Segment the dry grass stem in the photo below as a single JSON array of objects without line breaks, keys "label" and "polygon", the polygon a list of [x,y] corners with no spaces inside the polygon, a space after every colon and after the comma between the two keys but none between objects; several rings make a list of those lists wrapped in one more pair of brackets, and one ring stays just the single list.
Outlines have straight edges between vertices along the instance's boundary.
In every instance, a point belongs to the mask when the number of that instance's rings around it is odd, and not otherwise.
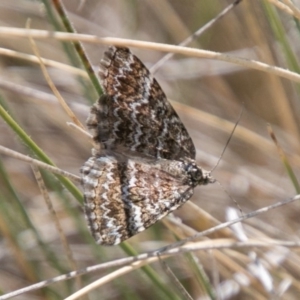
[{"label": "dry grass stem", "polygon": [[42,168],[52,173],[64,176],[72,180],[77,183],[81,184],[81,178],[77,176],[65,171],[55,167],[49,165],[38,160],[36,160],[30,157],[4,147],[0,145],[0,153],[7,155],[16,159],[17,159],[30,163],[34,165]]},{"label": "dry grass stem", "polygon": [[291,81],[300,82],[300,75],[285,69],[276,66],[272,66],[265,63],[244,58],[235,57],[221,53],[210,51],[191,48],[157,43],[116,38],[112,38],[108,37],[104,38],[100,38],[96,36],[80,34],[75,34],[52,32],[44,31],[42,30],[10,28],[0,27],[0,36],[5,37],[9,36],[33,38],[38,39],[45,39],[52,38],[65,41],[78,41],[108,45],[122,46],[136,48],[175,53],[193,57],[213,59],[235,64],[248,68],[262,71],[291,80]]}]

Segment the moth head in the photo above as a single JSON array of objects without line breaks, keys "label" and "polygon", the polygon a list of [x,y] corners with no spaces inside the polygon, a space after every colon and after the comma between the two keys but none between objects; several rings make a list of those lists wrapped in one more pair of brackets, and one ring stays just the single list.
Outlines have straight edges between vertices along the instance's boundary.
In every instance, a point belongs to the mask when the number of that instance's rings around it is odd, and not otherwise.
[{"label": "moth head", "polygon": [[207,171],[202,168],[196,164],[197,163],[193,160],[187,160],[185,163],[185,169],[187,173],[188,177],[188,184],[194,187],[198,185],[204,185],[215,182],[215,179],[213,179],[210,171]]}]

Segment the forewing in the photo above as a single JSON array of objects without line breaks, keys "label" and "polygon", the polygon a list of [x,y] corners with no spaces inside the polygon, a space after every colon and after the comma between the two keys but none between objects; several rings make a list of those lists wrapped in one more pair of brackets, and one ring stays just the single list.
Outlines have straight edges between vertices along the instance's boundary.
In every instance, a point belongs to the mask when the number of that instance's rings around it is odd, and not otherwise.
[{"label": "forewing", "polygon": [[187,131],[157,82],[151,75],[149,71],[139,59],[131,53],[128,48],[124,48],[110,47],[101,63],[102,70],[100,75],[105,93],[92,108],[87,123],[89,129],[93,130],[94,141],[102,143],[106,149],[117,149],[120,145],[131,151],[135,151],[150,156],[157,158],[163,158],[173,160],[178,160],[184,157],[195,158],[195,148],[191,139]]},{"label": "forewing", "polygon": [[[164,166],[164,171],[153,159],[153,163],[145,162],[138,158],[122,159],[116,156],[110,155],[104,155],[97,157],[91,157],[81,169],[84,190],[85,206],[85,211],[89,226],[94,237],[99,244],[108,245],[115,245],[144,230],[186,202],[193,195],[193,188],[183,183],[184,174],[180,176],[182,166],[170,161],[170,166]],[[165,172],[166,169],[171,172]]]}]

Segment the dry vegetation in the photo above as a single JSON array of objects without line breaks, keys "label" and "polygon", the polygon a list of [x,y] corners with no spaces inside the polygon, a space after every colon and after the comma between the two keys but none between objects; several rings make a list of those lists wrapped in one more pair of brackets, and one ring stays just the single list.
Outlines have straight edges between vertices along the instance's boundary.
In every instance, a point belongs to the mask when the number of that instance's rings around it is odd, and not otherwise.
[{"label": "dry vegetation", "polygon": [[[221,153],[244,103],[244,113],[220,163],[213,174],[228,193],[217,184],[197,188],[192,199],[171,217],[129,240],[126,246],[104,247],[95,245],[86,226],[80,202],[82,194],[68,191],[51,173],[43,173],[49,194],[71,254],[63,244],[51,213],[46,205],[30,165],[5,155],[0,156],[0,293],[4,294],[71,271],[131,256],[130,247],[138,254],[159,249],[215,225],[228,220],[230,208],[238,209],[227,193],[237,201],[244,214],[293,197],[300,192],[291,169],[298,178],[300,164],[299,83],[270,73],[220,61],[177,54],[157,71],[155,75],[186,126],[196,145],[198,162],[207,169],[212,169]],[[13,299],[62,299],[101,277],[104,284],[88,294],[87,299],[185,299],[173,277],[174,274],[193,299],[300,299],[300,267],[299,244],[289,247],[299,239],[300,202],[296,201],[248,219],[237,229],[228,228],[198,239],[196,246],[203,249],[178,254],[164,260],[167,265],[157,260],[146,268],[132,271],[121,266],[88,273],[79,279],[63,280],[18,296]],[[85,136],[65,125],[69,120],[48,86],[37,63],[5,53],[4,48],[27,54],[34,55],[28,37],[17,37],[9,30],[0,32],[0,103],[31,138],[58,167],[78,175],[81,166],[90,155],[91,145]],[[114,37],[176,45],[212,18],[232,1],[221,0],[157,1],[63,0],[66,10],[76,32],[101,37]],[[243,0],[238,6],[190,45],[191,47],[225,53],[235,57],[251,59],[299,73],[299,11],[289,8],[290,0],[283,0],[280,7],[274,6],[280,1]],[[65,31],[51,1],[0,0],[0,27],[24,28],[29,17],[32,29]],[[99,96],[85,72],[80,73],[48,65],[47,69],[55,85],[83,124],[90,106]],[[35,40],[42,57],[63,64],[77,66],[73,57],[75,51],[71,43],[48,38],[40,39],[36,36]],[[2,118],[0,124],[0,145],[42,159]],[[142,49],[138,44],[131,50],[150,67],[164,55],[162,51]],[[103,44],[84,42],[84,48],[95,69],[107,45]],[[291,167],[283,160],[268,133],[267,122],[271,125]],[[111,278],[104,277],[118,270]],[[300,8],[300,1],[293,2]]]}]

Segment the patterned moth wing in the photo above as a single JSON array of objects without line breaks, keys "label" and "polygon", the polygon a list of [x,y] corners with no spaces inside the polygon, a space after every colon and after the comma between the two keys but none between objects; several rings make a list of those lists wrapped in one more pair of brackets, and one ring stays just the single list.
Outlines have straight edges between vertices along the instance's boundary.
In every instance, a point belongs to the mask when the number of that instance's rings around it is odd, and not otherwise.
[{"label": "patterned moth wing", "polygon": [[85,188],[85,209],[90,229],[97,243],[108,245],[114,245],[142,231],[180,206],[192,196],[193,192],[189,176],[185,169],[188,163],[177,161],[150,159],[141,158],[137,156],[133,157],[128,157],[115,153],[113,156],[108,154],[106,155],[92,157],[87,161],[82,169],[83,177],[83,181]]},{"label": "patterned moth wing", "polygon": [[94,144],[93,155],[84,165],[81,169],[85,203],[85,211],[89,226],[94,237],[99,244],[108,245],[115,245],[144,230],[186,202],[193,194],[193,188],[198,185],[202,185],[214,182],[210,173],[197,166],[194,160],[195,156],[195,147],[185,128],[160,87],[143,63],[126,48],[110,47],[101,61],[102,68],[100,76],[105,93],[92,108],[86,124],[93,134]]},{"label": "patterned moth wing", "polygon": [[87,121],[88,128],[92,130],[95,141],[102,144],[106,148],[114,148],[121,146],[132,151],[139,152],[151,157],[177,160],[183,157],[187,157],[195,159],[195,147],[187,131],[157,82],[151,75],[149,71],[139,59],[131,53],[128,48],[122,48],[110,47],[101,61],[101,69],[100,76],[105,93],[91,109],[91,113]]}]

